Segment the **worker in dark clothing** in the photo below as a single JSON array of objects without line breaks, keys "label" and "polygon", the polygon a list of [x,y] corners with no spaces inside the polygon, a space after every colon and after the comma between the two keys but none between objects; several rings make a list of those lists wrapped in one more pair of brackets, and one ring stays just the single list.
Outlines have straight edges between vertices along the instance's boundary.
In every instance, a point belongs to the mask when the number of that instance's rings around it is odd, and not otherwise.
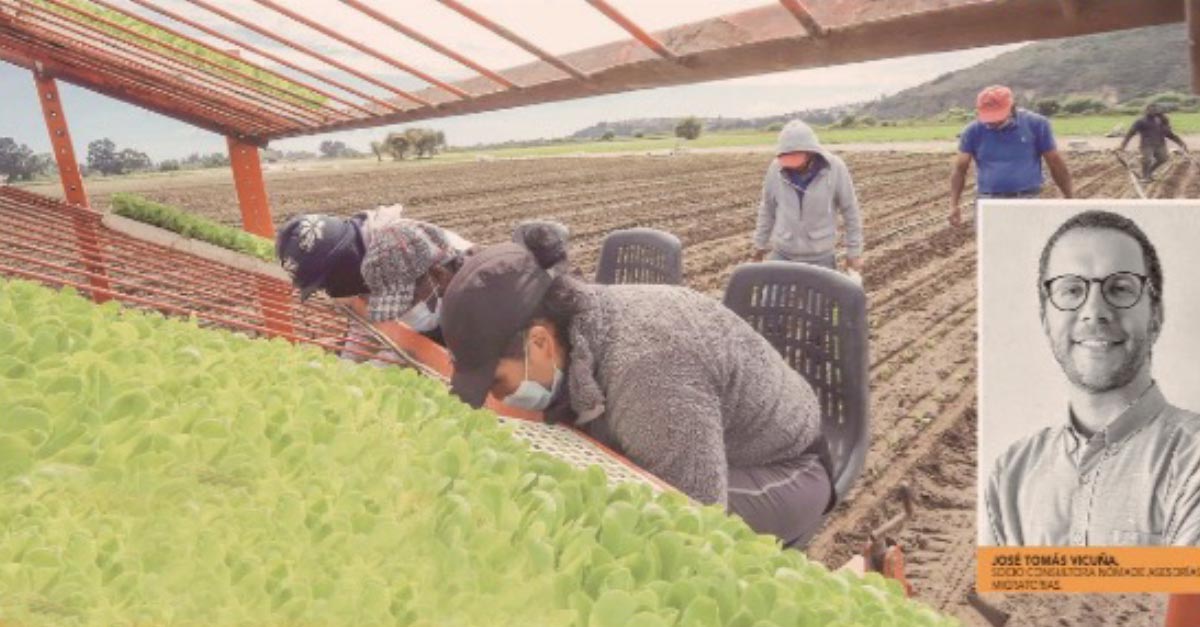
[{"label": "worker in dark clothing", "polygon": [[1152,181],[1154,171],[1169,160],[1169,156],[1165,140],[1169,139],[1177,144],[1186,154],[1189,150],[1183,140],[1172,131],[1169,120],[1158,105],[1152,103],[1146,106],[1145,114],[1133,124],[1118,149],[1122,152],[1135,134],[1140,135],[1140,149],[1142,157],[1142,180],[1147,183]]}]

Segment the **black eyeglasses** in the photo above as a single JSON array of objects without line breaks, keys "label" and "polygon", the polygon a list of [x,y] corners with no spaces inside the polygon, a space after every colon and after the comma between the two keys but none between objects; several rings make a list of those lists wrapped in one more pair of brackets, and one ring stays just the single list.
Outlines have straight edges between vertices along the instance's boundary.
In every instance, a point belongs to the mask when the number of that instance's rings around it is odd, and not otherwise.
[{"label": "black eyeglasses", "polygon": [[1064,311],[1076,311],[1086,302],[1092,282],[1100,284],[1102,297],[1107,304],[1117,309],[1128,309],[1140,302],[1148,280],[1146,276],[1129,272],[1117,272],[1102,278],[1087,278],[1072,274],[1061,275],[1042,282],[1048,298],[1055,308]]}]

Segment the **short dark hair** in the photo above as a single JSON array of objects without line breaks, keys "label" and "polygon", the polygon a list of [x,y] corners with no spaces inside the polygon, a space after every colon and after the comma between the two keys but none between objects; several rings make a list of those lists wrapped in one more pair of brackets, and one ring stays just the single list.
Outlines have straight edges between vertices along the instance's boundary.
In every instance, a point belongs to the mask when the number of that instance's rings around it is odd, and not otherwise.
[{"label": "short dark hair", "polygon": [[1128,235],[1138,242],[1141,248],[1144,265],[1151,287],[1150,293],[1152,308],[1161,309],[1161,302],[1163,291],[1163,273],[1157,251],[1144,232],[1133,220],[1117,213],[1099,210],[1088,210],[1075,215],[1059,226],[1047,241],[1042,251],[1039,263],[1038,282],[1038,291],[1041,307],[1044,312],[1047,295],[1043,287],[1050,254],[1054,246],[1061,237],[1072,230],[1085,229],[1105,229],[1114,230]]}]

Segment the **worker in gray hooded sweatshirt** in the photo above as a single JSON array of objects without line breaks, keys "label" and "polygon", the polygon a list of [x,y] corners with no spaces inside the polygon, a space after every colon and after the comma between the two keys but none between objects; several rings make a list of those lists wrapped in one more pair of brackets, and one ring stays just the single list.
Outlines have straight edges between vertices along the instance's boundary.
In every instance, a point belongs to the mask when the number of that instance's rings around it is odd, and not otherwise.
[{"label": "worker in gray hooded sweatshirt", "polygon": [[833,501],[832,462],[821,428],[820,408],[812,388],[751,325],[716,300],[677,285],[592,285],[554,269],[563,267],[563,251],[551,238],[535,235],[526,239],[527,249],[511,243],[489,247],[469,259],[448,286],[443,303],[442,327],[455,365],[451,389],[468,404],[479,408],[489,393],[506,405],[544,413],[547,420],[571,423],[696,500],[723,506],[742,517],[754,531],[776,535],[786,546],[802,547],[816,530]]},{"label": "worker in gray hooded sweatshirt", "polygon": [[777,156],[769,166],[765,177],[754,237],[754,261],[765,259],[801,262],[836,269],[835,246],[837,239],[837,214],[841,215],[845,234],[847,269],[862,273],[863,233],[858,202],[849,170],[842,160],[822,147],[814,131],[801,120],[792,120],[781,130],[777,147]]}]

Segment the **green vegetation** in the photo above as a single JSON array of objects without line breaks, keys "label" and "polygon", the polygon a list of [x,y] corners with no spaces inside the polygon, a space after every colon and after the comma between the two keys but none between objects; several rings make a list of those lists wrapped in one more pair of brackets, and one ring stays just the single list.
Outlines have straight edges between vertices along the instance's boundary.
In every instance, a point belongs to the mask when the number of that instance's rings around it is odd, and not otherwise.
[{"label": "green vegetation", "polygon": [[677,494],[655,496],[647,486],[611,486],[598,466],[583,471],[526,446],[488,412],[472,410],[450,397],[441,384],[408,371],[351,365],[319,350],[203,329],[195,323],[121,309],[19,281],[0,283],[0,481],[5,495],[0,501],[0,616],[13,625],[586,625],[592,627],[624,625],[791,625],[938,626],[957,622],[903,597],[894,581],[832,572],[752,531],[717,507],[696,507]]},{"label": "green vegetation", "polygon": [[[209,47],[196,44],[176,36],[140,19],[109,10],[84,0],[58,0],[71,9],[43,0],[29,0],[35,5],[70,19],[89,22],[91,26],[118,39],[149,48],[188,66],[217,73],[230,80],[240,83],[253,90],[261,92],[269,92],[295,105],[311,109],[319,109],[325,105],[327,98],[295,83],[227,56]],[[104,21],[113,23],[143,35],[151,41],[126,33]],[[211,63],[203,63],[187,55],[200,57]],[[255,80],[246,77],[251,75]]]},{"label": "green vegetation", "polygon": [[227,249],[250,255],[269,262],[276,261],[273,242],[238,229],[222,225],[202,217],[187,213],[180,209],[151,201],[139,196],[125,193],[113,194],[110,200],[113,212],[118,215],[142,222]]},{"label": "green vegetation", "polygon": [[[946,116],[949,120],[893,121],[877,121],[871,126],[827,127],[816,129],[823,144],[946,141],[953,141],[970,120],[970,112]],[[469,153],[501,158],[542,157],[578,154],[613,153],[641,153],[672,150],[681,146],[675,137],[646,136],[642,138],[618,137],[611,140],[582,142],[565,142],[533,147],[472,150],[464,149],[456,154]],[[1104,115],[1055,117],[1050,120],[1058,137],[1083,136],[1102,137],[1117,127],[1128,128],[1136,115]],[[690,149],[767,146],[773,145],[777,141],[778,131],[721,131],[707,133],[685,145]],[[1200,113],[1174,113],[1170,115],[1174,130],[1182,134],[1200,133]]]}]

